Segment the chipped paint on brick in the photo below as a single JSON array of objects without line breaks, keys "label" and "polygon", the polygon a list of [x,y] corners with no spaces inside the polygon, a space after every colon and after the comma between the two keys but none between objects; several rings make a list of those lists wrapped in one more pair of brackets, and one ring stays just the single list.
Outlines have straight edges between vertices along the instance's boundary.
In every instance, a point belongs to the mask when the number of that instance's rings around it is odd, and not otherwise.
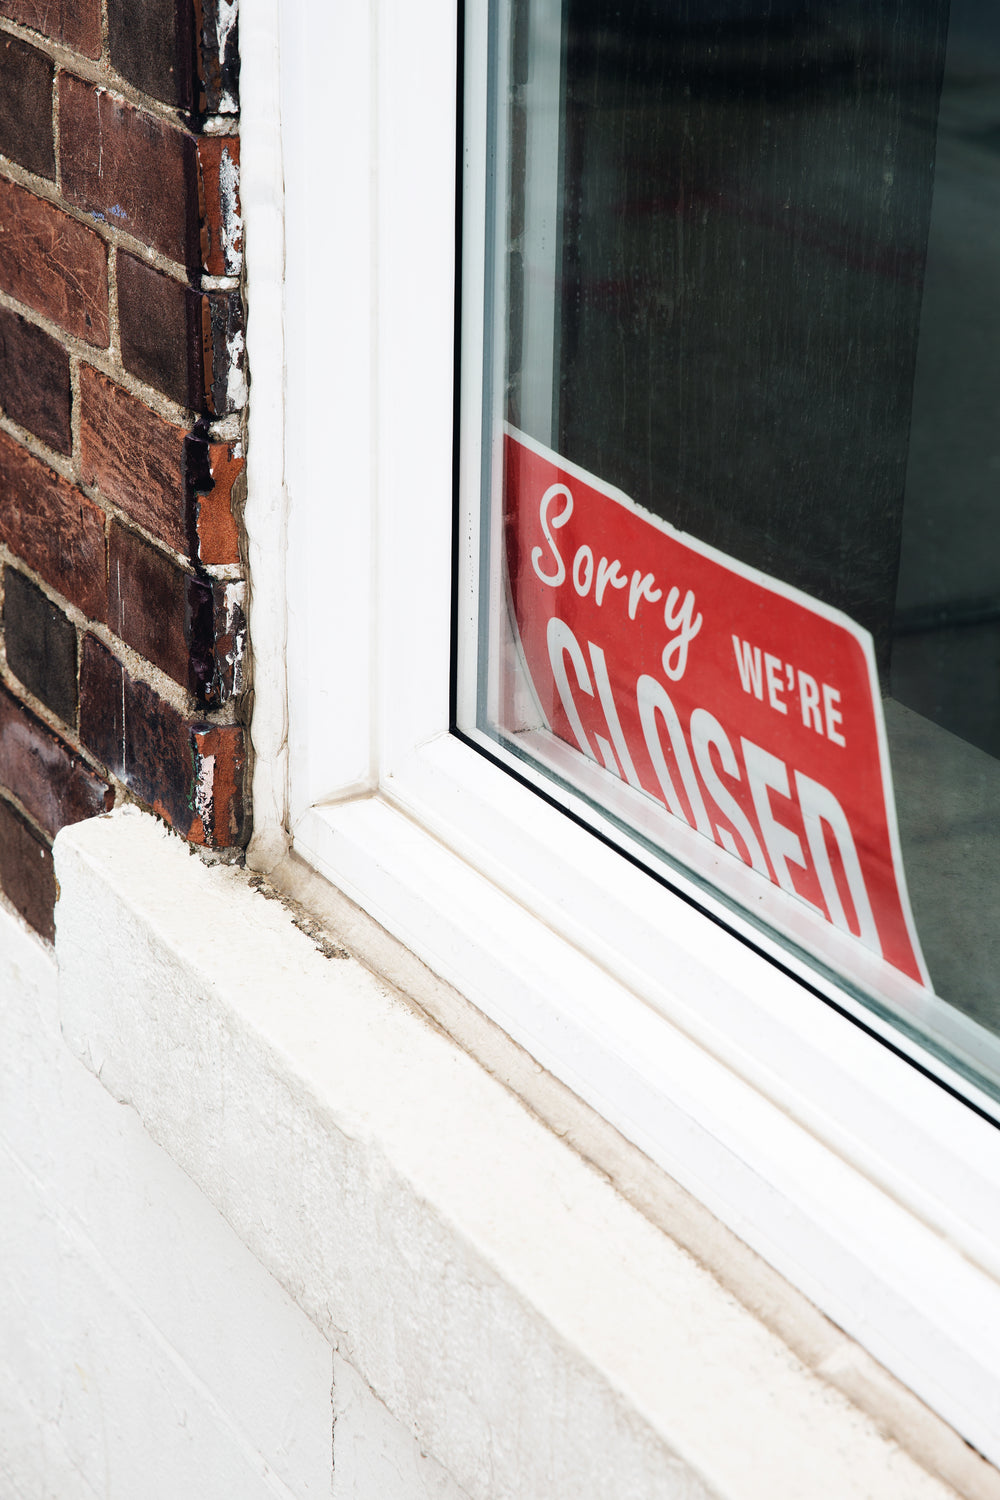
[{"label": "chipped paint on brick", "polygon": [[213,803],[215,764],[215,755],[209,754],[201,757],[197,767],[197,773],[194,789],[194,810],[206,831],[213,827]]},{"label": "chipped paint on brick", "polygon": [[221,225],[222,247],[224,262],[231,274],[238,274],[242,266],[243,223],[240,209],[239,194],[239,167],[227,145],[221,151],[219,166],[219,191],[221,211]]},{"label": "chipped paint on brick", "polygon": [[239,0],[218,0],[218,8],[215,19],[217,56],[220,60],[220,81],[221,89],[216,108],[218,113],[236,115],[240,109],[231,69],[226,67],[226,61],[236,49],[236,31],[239,9]]},{"label": "chipped paint on brick", "polygon": [[245,339],[242,330],[236,329],[227,340],[227,406],[230,411],[241,411],[247,402],[248,392],[245,358]]},{"label": "chipped paint on brick", "polygon": [[238,695],[244,690],[244,665],[247,640],[246,615],[246,586],[243,581],[225,583],[223,590],[221,627],[217,634],[217,652],[221,675],[228,691],[231,695]]},{"label": "chipped paint on brick", "polygon": [[204,135],[197,140],[199,209],[201,220],[202,270],[214,277],[234,277],[239,275],[242,265],[242,242],[243,228],[239,197],[239,138]]}]

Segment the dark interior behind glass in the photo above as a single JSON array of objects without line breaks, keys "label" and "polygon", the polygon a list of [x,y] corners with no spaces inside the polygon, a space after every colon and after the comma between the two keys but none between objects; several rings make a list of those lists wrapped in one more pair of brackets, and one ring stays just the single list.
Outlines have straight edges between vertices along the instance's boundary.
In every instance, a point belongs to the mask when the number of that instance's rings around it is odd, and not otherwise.
[{"label": "dark interior behind glass", "polygon": [[524,409],[522,371],[541,356],[523,278],[540,273],[525,242],[525,94],[529,73],[529,0],[517,0],[511,46],[507,408],[510,421],[685,531],[845,612],[872,632],[884,696],[903,851],[917,926],[937,992],[994,1029],[1000,1028],[997,850],[1000,839],[1000,249],[1000,7],[988,0],[708,0],[699,4],[668,0],[562,0],[558,70],[559,216],[553,275],[552,412]]}]

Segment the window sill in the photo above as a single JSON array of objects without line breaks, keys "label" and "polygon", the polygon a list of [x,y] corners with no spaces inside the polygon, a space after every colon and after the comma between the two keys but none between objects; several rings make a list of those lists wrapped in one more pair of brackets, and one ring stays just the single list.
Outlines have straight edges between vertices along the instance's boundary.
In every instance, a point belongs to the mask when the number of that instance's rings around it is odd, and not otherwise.
[{"label": "window sill", "polygon": [[[64,1031],[72,1048],[182,1166],[397,1417],[472,1496],[654,1494],[754,1497],[942,1497],[949,1492],[876,1430],[896,1420],[897,1436],[934,1449],[921,1455],[966,1495],[995,1496],[997,1476],[827,1323],[807,1309],[790,1320],[828,1376],[853,1366],[858,1384],[882,1389],[878,1425],[807,1368],[782,1341],[487,1072],[355,958],[324,958],[277,901],[265,902],[239,870],[206,866],[149,818],[120,814],[68,829],[58,838],[60,994]],[[340,812],[373,816],[398,834],[402,815],[373,803]],[[342,904],[352,947],[372,925]],[[684,1196],[676,1193],[666,1216],[684,1221]],[[761,1266],[756,1295],[767,1302],[770,1275]],[[587,1133],[586,1112],[575,1117],[573,1134]]]}]

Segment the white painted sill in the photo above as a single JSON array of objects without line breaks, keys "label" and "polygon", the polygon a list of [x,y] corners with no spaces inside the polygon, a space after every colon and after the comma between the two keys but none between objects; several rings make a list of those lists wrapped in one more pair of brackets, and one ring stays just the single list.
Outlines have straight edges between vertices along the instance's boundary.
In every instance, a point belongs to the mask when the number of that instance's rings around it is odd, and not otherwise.
[{"label": "white painted sill", "polygon": [[[474,1500],[607,1500],[607,1496],[737,1500],[943,1500],[947,1495],[997,1496],[997,1476],[919,1405],[884,1379],[878,1423],[833,1388],[832,1377],[852,1362],[877,1385],[878,1370],[826,1321],[803,1311],[798,1332],[816,1372],[482,1067],[355,958],[325,958],[277,901],[266,901],[237,869],[207,866],[151,818],[126,810],[63,831],[56,843],[61,1014],[68,1044],[186,1171],[391,1411]],[[894,1422],[898,1433],[952,1481],[950,1489],[878,1430]]]}]

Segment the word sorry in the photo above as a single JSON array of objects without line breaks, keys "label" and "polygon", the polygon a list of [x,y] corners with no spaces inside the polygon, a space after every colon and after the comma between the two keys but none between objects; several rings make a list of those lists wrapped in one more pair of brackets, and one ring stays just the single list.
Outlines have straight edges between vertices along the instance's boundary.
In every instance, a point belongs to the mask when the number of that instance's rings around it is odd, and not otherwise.
[{"label": "word sorry", "polygon": [[[584,599],[593,590],[594,603],[599,607],[603,605],[607,589],[628,590],[628,618],[635,622],[640,602],[656,603],[665,596],[652,574],[635,568],[630,575],[622,570],[620,559],[601,556],[596,563],[592,548],[584,542],[576,549],[571,566],[572,584],[577,594]],[[550,553],[551,571],[543,571],[542,564],[545,554],[541,546],[536,546],[531,553],[532,568],[541,582],[552,588],[560,588],[567,579],[567,570],[553,532],[567,524],[574,510],[573,495],[566,485],[556,482],[544,492],[539,505],[539,519]],[[662,669],[671,680],[680,681],[686,669],[689,646],[702,628],[702,614],[695,615],[695,594],[687,589],[682,602],[680,589],[674,586],[666,594],[663,611],[664,626],[673,633],[662,651]],[[558,513],[550,514],[552,503],[561,498],[565,503]]]}]

